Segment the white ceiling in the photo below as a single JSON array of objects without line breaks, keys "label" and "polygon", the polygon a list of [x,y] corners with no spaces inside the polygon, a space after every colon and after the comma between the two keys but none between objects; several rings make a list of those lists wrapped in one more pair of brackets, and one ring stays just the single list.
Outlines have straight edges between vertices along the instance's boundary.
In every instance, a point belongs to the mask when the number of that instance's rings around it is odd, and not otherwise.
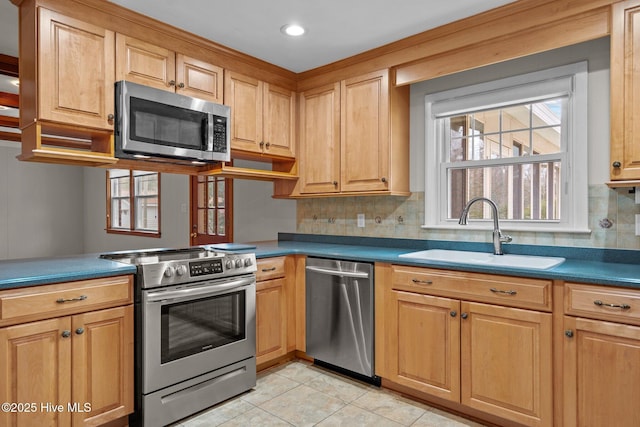
[{"label": "white ceiling", "polygon": [[[393,3],[388,0],[234,0],[223,1],[201,0],[111,0],[118,4],[239,51],[295,72],[301,72],[337,61],[435,27],[509,3],[514,0],[401,0]],[[18,56],[18,9],[7,0],[0,0],[0,53]],[[298,39],[282,35],[280,28],[287,23],[298,23],[306,27],[307,33]]]}]

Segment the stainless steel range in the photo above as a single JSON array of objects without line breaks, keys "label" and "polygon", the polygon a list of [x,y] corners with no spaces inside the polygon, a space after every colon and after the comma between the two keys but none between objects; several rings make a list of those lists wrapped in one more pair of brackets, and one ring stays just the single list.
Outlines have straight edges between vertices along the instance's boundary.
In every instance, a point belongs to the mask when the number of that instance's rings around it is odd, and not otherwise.
[{"label": "stainless steel range", "polygon": [[147,427],[163,426],[176,421],[250,389],[256,385],[255,284],[256,259],[253,253],[231,253],[211,250],[206,247],[192,247],[184,249],[165,249],[107,253],[100,257],[136,265],[136,412],[132,418],[132,424]]}]

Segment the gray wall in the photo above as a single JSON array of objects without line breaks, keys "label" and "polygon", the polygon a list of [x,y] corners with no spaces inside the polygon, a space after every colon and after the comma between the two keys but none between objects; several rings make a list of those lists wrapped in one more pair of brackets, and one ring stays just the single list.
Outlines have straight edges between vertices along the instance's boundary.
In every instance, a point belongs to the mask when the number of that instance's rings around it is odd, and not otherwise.
[{"label": "gray wall", "polygon": [[84,200],[84,191],[83,168],[18,161],[15,157],[20,154],[20,147],[17,143],[0,141],[0,259],[8,259],[59,256],[79,253],[83,252]]}]

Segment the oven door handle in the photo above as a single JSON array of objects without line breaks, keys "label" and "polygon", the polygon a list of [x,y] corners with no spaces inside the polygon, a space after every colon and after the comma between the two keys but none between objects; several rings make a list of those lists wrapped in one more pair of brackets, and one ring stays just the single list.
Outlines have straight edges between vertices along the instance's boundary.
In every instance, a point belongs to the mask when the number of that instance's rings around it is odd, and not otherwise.
[{"label": "oven door handle", "polygon": [[355,278],[362,278],[364,279],[369,278],[369,274],[366,272],[353,272],[337,270],[313,266],[306,266],[306,270],[309,271],[321,274],[344,277]]},{"label": "oven door handle", "polygon": [[212,296],[243,288],[254,283],[254,278],[243,278],[219,285],[207,286],[202,286],[177,290],[151,292],[146,295],[146,302],[160,302],[187,299],[191,299],[195,296],[201,296],[203,295]]}]

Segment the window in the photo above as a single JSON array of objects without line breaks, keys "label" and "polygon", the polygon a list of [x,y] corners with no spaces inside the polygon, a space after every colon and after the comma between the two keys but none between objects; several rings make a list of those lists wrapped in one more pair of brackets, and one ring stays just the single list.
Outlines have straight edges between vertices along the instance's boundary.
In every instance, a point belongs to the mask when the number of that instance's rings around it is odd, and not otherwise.
[{"label": "window", "polygon": [[[587,94],[587,63],[575,64],[425,96],[426,150],[425,227],[443,228],[456,227],[461,211],[469,199],[476,197],[488,197],[497,203],[503,228],[517,230],[587,232],[588,205],[586,116]],[[469,212],[470,223],[480,224],[492,219],[488,204],[475,204]]]},{"label": "window", "polygon": [[232,180],[217,176],[192,176],[191,181],[192,218],[191,222],[192,228],[192,244],[197,245],[228,242],[233,241],[232,211],[233,191]]},{"label": "window", "polygon": [[156,237],[160,236],[160,174],[155,172],[115,169],[109,169],[107,173],[107,232],[134,234]]}]

